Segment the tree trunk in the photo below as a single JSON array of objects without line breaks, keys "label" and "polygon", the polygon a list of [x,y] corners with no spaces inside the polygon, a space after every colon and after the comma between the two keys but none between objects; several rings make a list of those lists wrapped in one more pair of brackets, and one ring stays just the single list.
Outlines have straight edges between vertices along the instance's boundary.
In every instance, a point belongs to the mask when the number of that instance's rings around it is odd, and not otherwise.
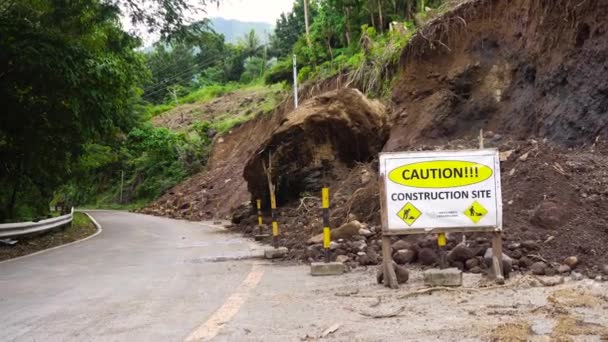
[{"label": "tree trunk", "polygon": [[405,3],[405,16],[406,20],[411,20],[412,18],[412,1],[414,0],[406,0]]},{"label": "tree trunk", "polygon": [[379,0],[377,1],[378,5],[379,19],[380,31],[382,32],[384,28],[383,18],[382,13],[382,5],[381,0]]},{"label": "tree trunk", "polygon": [[374,15],[373,4],[373,0],[369,0],[369,8],[371,23],[372,27],[376,28]]},{"label": "tree trunk", "polygon": [[310,38],[309,24],[308,11],[308,3],[307,5],[308,0],[303,0],[304,9],[305,21],[306,38],[307,42],[309,48],[312,48],[312,46]]},{"label": "tree trunk", "polygon": [[346,30],[345,35],[347,43],[347,46],[350,46],[351,42],[352,32],[351,34],[350,15],[351,11],[350,7],[346,6],[344,9],[346,17]]}]

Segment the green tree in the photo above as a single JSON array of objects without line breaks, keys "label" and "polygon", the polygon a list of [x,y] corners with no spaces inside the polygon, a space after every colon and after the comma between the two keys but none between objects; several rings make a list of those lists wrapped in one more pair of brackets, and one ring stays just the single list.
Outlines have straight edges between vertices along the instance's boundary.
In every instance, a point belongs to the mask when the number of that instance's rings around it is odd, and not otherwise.
[{"label": "green tree", "polygon": [[32,216],[46,212],[54,190],[69,177],[71,166],[82,153],[82,145],[89,139],[115,136],[119,131],[128,131],[138,121],[133,111],[134,100],[139,92],[138,86],[147,76],[142,56],[134,51],[140,42],[122,31],[118,25],[118,8],[93,0],[60,0],[52,1],[20,0],[0,9],[0,96],[4,113],[0,117],[0,221],[19,216]]},{"label": "green tree", "polygon": [[261,44],[260,39],[253,28],[240,40],[239,44],[242,48],[242,50],[246,57],[253,57],[258,56],[262,53],[263,47]]},{"label": "green tree", "polygon": [[[270,55],[281,58],[292,54],[294,44],[298,41],[298,40],[306,31],[306,20],[304,12],[303,0],[295,0],[293,9],[288,13],[283,13],[277,21],[274,33],[271,37],[270,44]],[[307,10],[308,12],[309,22],[313,23],[318,11],[318,5],[317,1],[309,1]]]}]

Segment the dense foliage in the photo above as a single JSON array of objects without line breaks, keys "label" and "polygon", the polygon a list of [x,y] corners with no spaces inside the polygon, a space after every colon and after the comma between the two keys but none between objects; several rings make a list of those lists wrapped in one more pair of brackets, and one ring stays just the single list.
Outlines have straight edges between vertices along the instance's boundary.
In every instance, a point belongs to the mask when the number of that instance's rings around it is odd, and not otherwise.
[{"label": "dense foliage", "polygon": [[12,217],[45,212],[55,189],[68,178],[70,166],[82,153],[82,146],[87,140],[113,137],[118,131],[127,131],[135,125],[137,118],[133,114],[133,100],[138,92],[136,84],[143,81],[147,74],[142,58],[134,49],[139,42],[125,33],[117,25],[117,8],[92,0],[55,1],[21,0],[0,9],[0,96],[3,113],[0,118],[0,221]]},{"label": "dense foliage", "polygon": [[367,1],[353,0],[309,0],[309,37],[306,37],[305,25],[305,17],[303,13],[303,0],[298,0],[290,13],[282,15],[277,22],[275,33],[271,42],[272,50],[280,59],[266,76],[266,83],[291,82],[291,53],[298,56],[299,81],[322,79],[347,71],[370,95],[382,95],[391,79],[389,70],[393,69],[403,46],[407,43],[415,25],[424,22],[431,7],[440,6],[443,0],[371,0]]},{"label": "dense foliage", "polygon": [[[180,104],[205,101],[245,86],[280,83],[288,87],[292,80],[292,54],[297,55],[299,82],[311,82],[344,73],[368,95],[381,96],[387,93],[401,52],[416,26],[425,21],[442,0],[294,0],[293,8],[278,19],[273,34],[268,37],[251,30],[235,43],[227,43],[223,35],[214,31],[208,19],[188,24],[184,22],[185,12],[193,3],[181,0],[0,0],[0,96],[4,113],[0,118],[0,221],[35,217],[48,213],[49,203],[64,202],[70,205],[94,204],[98,205],[146,203],[203,167],[210,149],[211,135],[224,133],[234,126],[250,119],[252,115],[220,116],[213,122],[197,123],[179,133],[152,126],[147,120]],[[118,19],[121,13],[162,37],[152,48],[141,49],[140,40],[125,32]],[[196,0],[199,6],[222,3],[216,0]],[[257,106],[271,107],[276,104],[273,98]],[[271,108],[259,109],[255,112],[269,112]]]}]

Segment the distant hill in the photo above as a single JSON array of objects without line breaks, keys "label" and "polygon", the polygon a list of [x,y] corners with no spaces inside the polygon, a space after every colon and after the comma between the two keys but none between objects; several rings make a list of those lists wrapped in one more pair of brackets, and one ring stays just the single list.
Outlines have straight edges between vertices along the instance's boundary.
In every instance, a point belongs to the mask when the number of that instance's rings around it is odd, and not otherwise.
[{"label": "distant hill", "polygon": [[252,29],[254,29],[262,42],[267,42],[268,38],[268,34],[272,33],[274,25],[263,22],[245,22],[237,20],[220,18],[211,18],[212,27],[216,32],[224,35],[227,43],[237,43],[239,39]]}]

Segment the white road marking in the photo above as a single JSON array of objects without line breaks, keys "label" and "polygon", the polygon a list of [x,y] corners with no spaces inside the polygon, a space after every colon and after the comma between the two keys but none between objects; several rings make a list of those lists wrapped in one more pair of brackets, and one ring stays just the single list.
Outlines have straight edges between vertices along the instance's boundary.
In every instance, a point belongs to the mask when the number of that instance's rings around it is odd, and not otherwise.
[{"label": "white road marking", "polygon": [[190,334],[185,340],[185,342],[204,341],[208,341],[214,338],[218,334],[225,324],[229,322],[238,312],[249,296],[251,290],[255,288],[261,279],[264,272],[262,267],[258,264],[254,263],[250,272],[246,278],[239,286],[235,292],[228,298],[220,308],[213,313],[209,319]]}]

